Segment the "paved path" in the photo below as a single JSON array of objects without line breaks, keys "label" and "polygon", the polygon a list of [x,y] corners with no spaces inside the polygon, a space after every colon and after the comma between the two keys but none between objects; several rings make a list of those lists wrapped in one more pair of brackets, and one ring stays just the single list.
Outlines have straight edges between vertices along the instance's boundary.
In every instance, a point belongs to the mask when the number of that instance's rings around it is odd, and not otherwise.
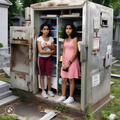
[{"label": "paved path", "polygon": [[[41,111],[44,111],[46,109],[52,109],[48,107],[46,107],[48,106],[43,103],[35,102],[37,103],[33,102],[29,102],[23,101],[25,102],[16,101],[18,102],[15,102],[12,104],[4,106],[0,108],[0,114],[3,113],[5,113],[6,109],[8,106],[12,106],[14,109],[14,114],[15,114],[20,117],[18,118],[21,120],[38,120],[43,117],[46,113]],[[68,120],[84,120],[78,117],[74,116],[73,116],[69,114],[62,114],[64,113],[60,114],[62,113],[59,114],[51,120],[65,120],[63,119],[68,118]]]}]

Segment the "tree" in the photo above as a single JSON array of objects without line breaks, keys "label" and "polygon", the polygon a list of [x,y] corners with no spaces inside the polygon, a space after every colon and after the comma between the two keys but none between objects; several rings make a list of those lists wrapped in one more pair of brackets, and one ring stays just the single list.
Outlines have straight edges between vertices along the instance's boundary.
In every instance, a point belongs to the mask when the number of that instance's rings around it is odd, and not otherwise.
[{"label": "tree", "polygon": [[11,26],[12,25],[11,18],[15,16],[17,16],[22,12],[24,14],[25,9],[23,8],[28,7],[32,4],[34,4],[40,2],[49,1],[47,0],[10,0],[8,1],[12,2],[12,6],[9,7],[8,18],[8,26]]},{"label": "tree", "polygon": [[91,1],[105,6],[110,7],[114,9],[114,14],[115,16],[118,15],[118,10],[120,5],[120,1],[118,0],[89,0]]},{"label": "tree", "polygon": [[18,15],[18,8],[16,4],[16,1],[14,0],[10,0],[8,1],[12,2],[12,6],[9,7],[8,16],[8,26],[11,26],[12,25],[11,18],[12,17]]},{"label": "tree", "polygon": [[23,5],[23,8],[28,7],[32,4],[34,4],[40,2],[49,1],[47,0],[20,0]]},{"label": "tree", "polygon": [[49,0],[20,0],[20,2],[21,2],[23,7],[23,11],[22,11],[24,16],[25,13],[25,9],[26,7],[30,7],[31,4],[33,4],[41,2],[47,1]]}]

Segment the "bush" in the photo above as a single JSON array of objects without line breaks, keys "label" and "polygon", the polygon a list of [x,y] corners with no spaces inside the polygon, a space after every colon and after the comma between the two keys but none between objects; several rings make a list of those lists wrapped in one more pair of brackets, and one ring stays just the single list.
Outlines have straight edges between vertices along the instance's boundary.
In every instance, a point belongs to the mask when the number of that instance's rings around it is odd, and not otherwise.
[{"label": "bush", "polygon": [[17,116],[9,115],[0,115],[0,120],[17,120],[19,118]]},{"label": "bush", "polygon": [[4,44],[0,43],[0,48],[4,46],[2,45]]}]

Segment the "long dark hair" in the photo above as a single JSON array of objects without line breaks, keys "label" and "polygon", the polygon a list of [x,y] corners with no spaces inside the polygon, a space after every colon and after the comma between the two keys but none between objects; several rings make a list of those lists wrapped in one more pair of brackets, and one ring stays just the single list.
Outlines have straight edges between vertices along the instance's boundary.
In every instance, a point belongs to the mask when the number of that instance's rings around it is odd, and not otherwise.
[{"label": "long dark hair", "polygon": [[42,36],[43,32],[42,34],[41,29],[42,31],[44,27],[47,26],[48,26],[49,30],[48,37],[51,36],[50,27],[50,25],[46,23],[44,23],[40,26],[40,32],[39,36]]},{"label": "long dark hair", "polygon": [[72,30],[71,37],[72,39],[76,37],[77,37],[76,29],[74,25],[70,23],[68,24],[66,24],[63,30],[62,38],[64,39],[68,38],[68,35],[66,33],[66,28],[69,24],[71,26]]}]

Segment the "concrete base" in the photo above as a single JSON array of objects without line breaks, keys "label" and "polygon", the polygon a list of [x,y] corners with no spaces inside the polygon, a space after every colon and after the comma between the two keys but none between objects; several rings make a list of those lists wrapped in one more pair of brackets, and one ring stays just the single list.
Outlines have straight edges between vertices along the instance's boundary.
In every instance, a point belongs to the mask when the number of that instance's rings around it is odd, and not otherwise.
[{"label": "concrete base", "polygon": [[0,54],[3,55],[4,55],[9,53],[9,47],[3,47],[1,48],[0,49]]},{"label": "concrete base", "polygon": [[55,101],[60,97],[59,95],[55,95],[54,97],[43,98],[40,94],[41,93],[33,94],[29,92],[24,91],[17,89],[16,88],[17,91],[23,94],[24,94],[25,97],[25,101],[36,101],[34,102],[38,101],[44,103],[48,106],[53,108],[54,107],[55,109],[56,105],[61,104],[59,105],[64,106],[68,108],[68,112],[71,114],[78,116],[83,117],[84,113],[85,112],[81,111],[81,107],[80,102],[76,102],[69,104],[67,104],[67,105],[62,102],[59,103]]}]

